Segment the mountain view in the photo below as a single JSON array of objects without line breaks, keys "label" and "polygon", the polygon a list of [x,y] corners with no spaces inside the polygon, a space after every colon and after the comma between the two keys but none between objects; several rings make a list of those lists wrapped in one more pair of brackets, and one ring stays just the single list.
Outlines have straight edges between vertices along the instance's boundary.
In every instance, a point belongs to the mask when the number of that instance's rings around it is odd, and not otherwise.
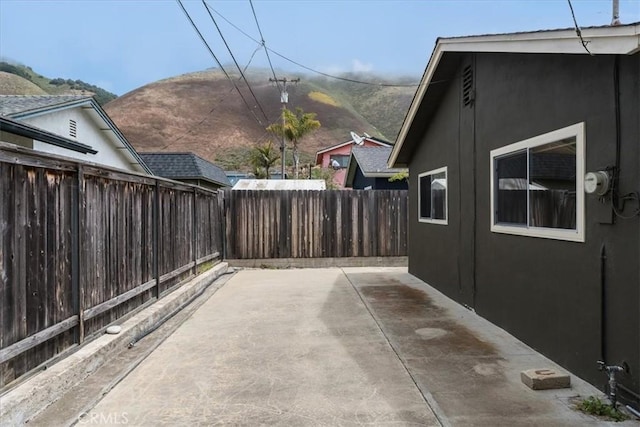
[{"label": "mountain view", "polygon": [[[248,153],[252,147],[270,140],[279,148],[280,143],[275,136],[264,130],[268,125],[281,119],[280,89],[268,80],[274,75],[266,70],[252,69],[245,72],[251,91],[239,75],[231,75],[237,90],[221,70],[213,69],[186,74],[151,83],[118,97],[102,89],[79,80],[49,79],[24,66],[1,63],[0,94],[33,94],[92,93],[138,152],[189,151],[215,163],[227,170],[248,170]],[[415,91],[417,78],[406,77],[390,79],[370,74],[342,75],[345,80],[303,75],[287,75],[288,80],[300,78],[300,82],[287,84],[289,110],[300,108],[306,113],[315,113],[321,124],[321,128],[301,141],[300,148],[301,164],[313,162],[315,153],[318,149],[349,140],[351,130],[394,142]],[[358,83],[353,80],[370,82],[368,84]]]}]

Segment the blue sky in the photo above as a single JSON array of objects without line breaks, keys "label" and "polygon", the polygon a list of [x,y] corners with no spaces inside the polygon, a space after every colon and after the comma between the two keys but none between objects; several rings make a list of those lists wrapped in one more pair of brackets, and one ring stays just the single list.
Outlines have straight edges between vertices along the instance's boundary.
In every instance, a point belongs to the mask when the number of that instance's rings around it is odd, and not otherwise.
[{"label": "blue sky", "polygon": [[[252,0],[266,45],[271,49],[308,67],[332,74],[349,71],[369,71],[377,73],[420,76],[425,68],[437,37],[536,30],[574,26],[567,0],[473,0],[469,1],[457,0],[362,0]],[[171,0],[78,0],[72,1],[0,0],[0,57],[29,65],[37,72],[46,76],[78,79],[101,86],[119,95],[156,80],[184,73],[206,69],[216,65],[176,2]],[[264,51],[260,50],[252,57],[259,45],[223,20],[222,16],[255,39],[260,38],[249,0],[207,0],[208,5],[216,11],[213,15],[239,64],[266,67],[268,63]],[[221,63],[229,65],[231,58],[201,0],[182,0]],[[608,25],[611,20],[611,0],[571,0],[580,26]],[[640,22],[640,0],[619,0],[622,23]],[[276,70],[303,72],[300,68],[271,53],[271,59]]]}]

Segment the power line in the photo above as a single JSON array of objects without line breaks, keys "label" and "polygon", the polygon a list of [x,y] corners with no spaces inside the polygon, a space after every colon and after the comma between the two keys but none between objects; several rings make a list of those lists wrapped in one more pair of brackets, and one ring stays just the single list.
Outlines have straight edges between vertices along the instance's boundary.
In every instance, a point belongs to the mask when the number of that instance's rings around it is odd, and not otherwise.
[{"label": "power line", "polygon": [[367,82],[349,78],[337,76],[322,72],[311,68],[306,66],[286,57],[285,56],[274,51],[265,46],[265,48],[269,50],[278,56],[290,62],[303,68],[318,74],[331,78],[348,82],[377,86],[384,87],[414,87],[419,86],[419,83],[413,84],[395,84],[383,83]]},{"label": "power line", "polygon": [[588,42],[583,39],[580,27],[579,27],[574,11],[571,1],[572,0],[567,0],[571,13],[576,31],[577,36],[580,38],[581,43],[584,48],[589,54],[593,56],[594,54],[589,50],[587,46]]},{"label": "power line", "polygon": [[[242,99],[247,108],[251,113],[254,117],[257,122],[262,126],[264,125],[257,116],[253,110],[249,105],[245,98],[242,94],[239,88],[230,76],[223,67],[221,63],[216,56],[212,50],[204,37],[187,11],[184,7],[181,0],[176,0],[179,5],[196,32],[207,49],[216,62],[227,78],[232,84]],[[267,116],[265,114],[265,119],[269,120]]]},{"label": "power line", "polygon": [[232,51],[215,19],[208,8],[206,2],[202,0],[202,3],[206,10],[210,18],[214,24],[231,57],[239,72],[241,76],[248,88],[257,105],[265,117],[267,121],[271,121],[262,107],[245,75],[243,71],[232,52]]},{"label": "power line", "polygon": [[269,51],[266,46],[263,34],[260,27],[255,10],[253,5],[252,0],[249,0],[255,21],[261,38],[261,42],[260,44],[264,47],[267,59],[275,81],[279,91],[282,92],[282,89],[280,88],[280,84],[278,80],[273,66],[269,55]]},{"label": "power line", "polygon": [[326,77],[354,83],[387,87],[414,87],[419,86],[419,83],[409,84],[393,84],[369,82],[343,77],[333,75],[319,71],[295,61],[285,56],[266,46],[263,39],[262,43],[244,31],[225,17],[219,12],[207,4],[208,8],[219,16],[230,25],[245,36],[266,49],[267,50],[287,61],[307,70]]},{"label": "power line", "polygon": [[[167,148],[170,144],[174,144],[195,131],[200,125],[206,121],[213,112],[217,109],[224,98],[234,90],[233,88],[229,88],[228,92],[219,96],[212,106],[209,112],[197,123],[193,126],[191,126],[189,130],[185,132],[177,138],[169,142],[160,148],[160,150]],[[246,71],[252,61],[255,54],[261,47],[258,47],[244,68],[244,71]]]}]

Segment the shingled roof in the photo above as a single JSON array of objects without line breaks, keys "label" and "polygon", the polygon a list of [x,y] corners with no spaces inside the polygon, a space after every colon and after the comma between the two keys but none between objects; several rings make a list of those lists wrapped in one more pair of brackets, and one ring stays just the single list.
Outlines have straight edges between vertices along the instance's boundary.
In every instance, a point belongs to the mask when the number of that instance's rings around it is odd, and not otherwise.
[{"label": "shingled roof", "polygon": [[83,100],[90,99],[92,96],[82,95],[30,95],[26,96],[18,95],[0,95],[0,115],[10,117],[23,113],[35,111],[55,106],[61,106]]},{"label": "shingled roof", "polygon": [[193,180],[198,179],[207,181],[220,186],[231,186],[231,185],[224,171],[219,167],[200,157],[193,153],[187,152],[181,152],[177,153],[139,153],[143,160],[152,171],[156,175],[171,179],[180,180]]},{"label": "shingled roof", "polygon": [[391,176],[403,170],[399,168],[388,168],[387,162],[392,150],[392,147],[353,147],[352,152],[353,159],[351,161],[355,160],[362,171],[363,175],[368,176],[376,175],[377,176]]},{"label": "shingled roof", "polygon": [[383,147],[363,147],[357,146],[352,148],[351,154],[345,178],[345,186],[351,186],[355,177],[357,169],[360,168],[363,176],[367,178],[389,178],[396,174],[407,170],[402,168],[389,168],[387,162],[392,151],[393,146]]}]

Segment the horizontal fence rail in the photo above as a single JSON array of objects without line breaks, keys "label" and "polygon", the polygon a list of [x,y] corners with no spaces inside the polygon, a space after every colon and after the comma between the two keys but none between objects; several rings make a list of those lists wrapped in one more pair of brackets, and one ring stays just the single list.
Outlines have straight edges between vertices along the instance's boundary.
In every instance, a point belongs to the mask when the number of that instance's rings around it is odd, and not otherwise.
[{"label": "horizontal fence rail", "polygon": [[360,257],[407,256],[407,242],[408,190],[298,191],[250,191],[225,191],[226,247],[225,258],[234,259]]},{"label": "horizontal fence rail", "polygon": [[196,273],[199,267],[220,257],[222,251],[223,223],[220,210],[222,194],[175,182],[77,162],[2,145],[0,155],[0,388],[100,331],[107,325],[169,292]]}]

